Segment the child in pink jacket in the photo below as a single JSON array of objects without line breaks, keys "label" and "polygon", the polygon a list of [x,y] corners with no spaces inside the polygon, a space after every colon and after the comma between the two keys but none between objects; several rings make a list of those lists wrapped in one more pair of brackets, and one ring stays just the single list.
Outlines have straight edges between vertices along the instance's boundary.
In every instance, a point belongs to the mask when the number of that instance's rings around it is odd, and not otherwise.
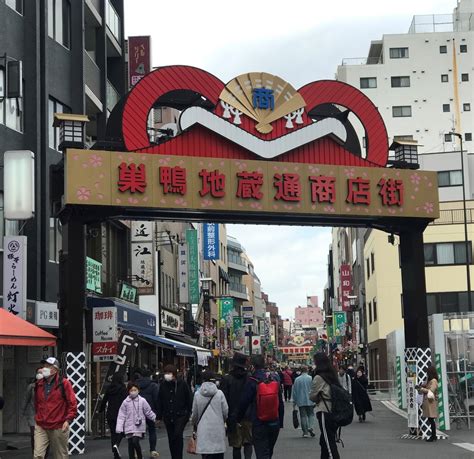
[{"label": "child in pink jacket", "polygon": [[127,388],[129,395],[123,402],[120,408],[117,420],[116,429],[116,433],[124,433],[128,440],[128,446],[129,458],[133,458],[142,459],[143,457],[140,444],[140,440],[144,435],[146,431],[146,418],[155,421],[156,416],[146,400],[139,396],[139,387],[133,383],[129,383]]}]

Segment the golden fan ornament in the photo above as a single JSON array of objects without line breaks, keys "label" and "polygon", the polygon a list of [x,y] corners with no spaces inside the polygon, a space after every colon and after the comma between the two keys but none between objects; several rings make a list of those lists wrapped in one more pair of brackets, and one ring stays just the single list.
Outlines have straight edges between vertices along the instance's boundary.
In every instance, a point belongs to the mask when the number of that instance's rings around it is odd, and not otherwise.
[{"label": "golden fan ornament", "polygon": [[256,129],[263,134],[269,134],[273,129],[271,123],[287,115],[305,107],[305,102],[301,95],[288,83],[279,77],[263,72],[253,72],[238,76],[229,82],[221,93],[220,97],[221,101],[253,119],[257,122]]}]

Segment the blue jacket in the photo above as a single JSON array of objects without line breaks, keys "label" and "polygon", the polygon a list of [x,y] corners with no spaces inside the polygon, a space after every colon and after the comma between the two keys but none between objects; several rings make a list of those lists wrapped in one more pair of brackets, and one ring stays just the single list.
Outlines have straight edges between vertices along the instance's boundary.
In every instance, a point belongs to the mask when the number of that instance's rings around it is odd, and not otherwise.
[{"label": "blue jacket", "polygon": [[237,422],[241,422],[246,416],[247,410],[249,407],[248,416],[253,425],[264,425],[262,424],[271,425],[279,422],[280,428],[283,428],[284,416],[284,405],[281,390],[279,392],[279,421],[265,422],[260,421],[257,417],[256,410],[256,403],[257,381],[264,381],[267,377],[267,371],[259,369],[255,371],[255,372],[245,385],[240,401],[237,417]]},{"label": "blue jacket", "polygon": [[305,372],[298,377],[296,379],[293,386],[292,395],[294,403],[299,407],[306,406],[314,406],[314,403],[309,399],[309,395],[311,390],[312,382],[312,377]]}]

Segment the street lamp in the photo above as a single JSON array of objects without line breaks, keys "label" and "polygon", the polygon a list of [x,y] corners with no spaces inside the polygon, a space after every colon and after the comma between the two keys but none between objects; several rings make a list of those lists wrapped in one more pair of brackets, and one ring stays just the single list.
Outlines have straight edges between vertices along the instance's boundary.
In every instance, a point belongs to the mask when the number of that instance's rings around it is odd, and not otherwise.
[{"label": "street lamp", "polygon": [[463,209],[464,223],[466,262],[467,291],[468,297],[468,310],[471,311],[472,309],[471,290],[470,267],[470,256],[468,235],[467,216],[466,200],[465,187],[464,164],[463,138],[462,134],[452,131],[451,130],[451,134],[459,138],[460,144],[461,161],[462,183]]}]

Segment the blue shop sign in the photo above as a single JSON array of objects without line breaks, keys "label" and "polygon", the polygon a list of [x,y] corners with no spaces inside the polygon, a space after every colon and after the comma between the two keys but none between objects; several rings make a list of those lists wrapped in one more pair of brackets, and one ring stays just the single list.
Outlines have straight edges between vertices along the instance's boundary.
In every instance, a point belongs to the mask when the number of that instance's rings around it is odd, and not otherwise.
[{"label": "blue shop sign", "polygon": [[219,225],[216,223],[203,223],[203,246],[204,260],[218,260],[220,257],[219,246],[220,248],[219,235]]}]

